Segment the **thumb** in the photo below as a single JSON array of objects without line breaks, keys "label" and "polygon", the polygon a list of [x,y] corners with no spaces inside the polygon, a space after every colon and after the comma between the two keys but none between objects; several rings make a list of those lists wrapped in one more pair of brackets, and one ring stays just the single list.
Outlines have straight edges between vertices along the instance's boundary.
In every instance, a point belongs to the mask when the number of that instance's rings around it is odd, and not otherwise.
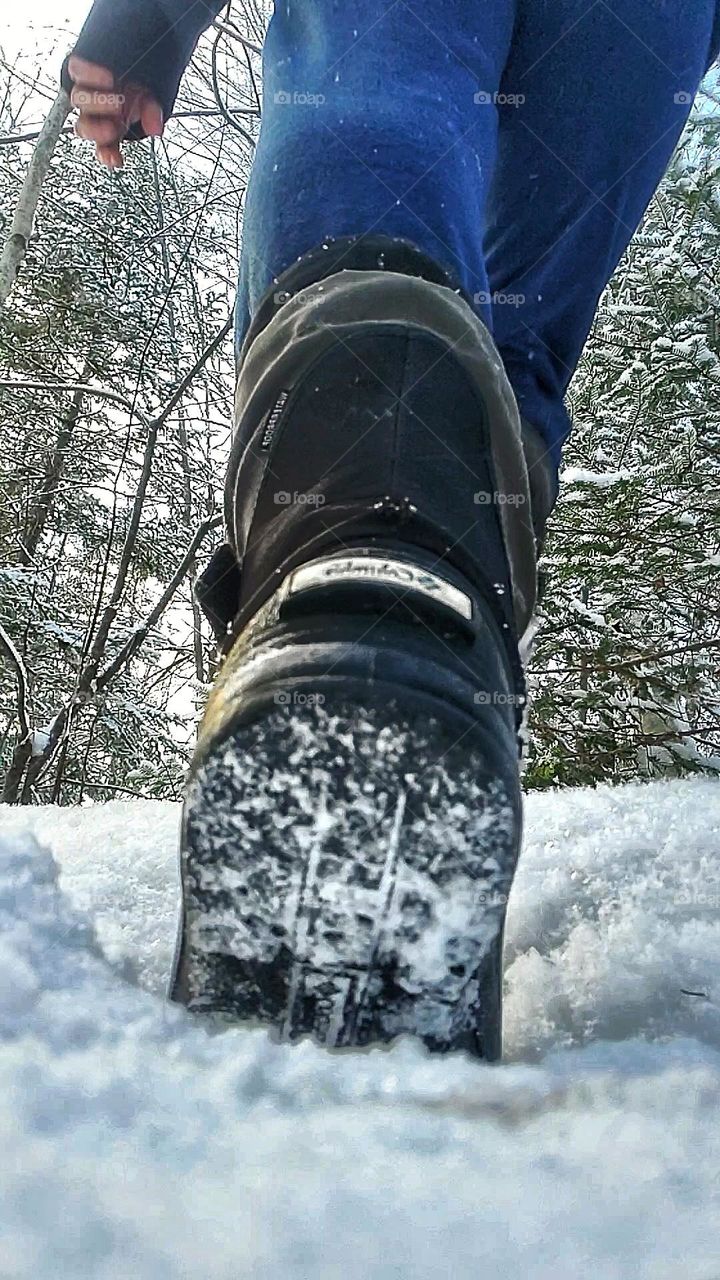
[{"label": "thumb", "polygon": [[148,95],[146,95],[141,108],[140,121],[144,133],[149,137],[158,137],[162,136],[164,125],[162,109],[157,101]]}]

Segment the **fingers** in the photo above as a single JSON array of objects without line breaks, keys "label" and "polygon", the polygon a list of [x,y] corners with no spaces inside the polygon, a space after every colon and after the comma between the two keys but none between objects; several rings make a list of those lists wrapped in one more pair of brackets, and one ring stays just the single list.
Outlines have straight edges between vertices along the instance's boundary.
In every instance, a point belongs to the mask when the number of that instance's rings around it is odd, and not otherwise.
[{"label": "fingers", "polygon": [[162,136],[164,126],[162,109],[155,99],[145,93],[142,101],[140,120],[143,130],[148,137],[158,137]]},{"label": "fingers", "polygon": [[82,85],[87,89],[110,90],[114,88],[114,75],[108,68],[89,62],[72,54],[68,63],[68,74],[76,85]]},{"label": "fingers", "polygon": [[109,91],[89,88],[83,83],[76,83],[71,92],[71,105],[89,116],[122,117],[126,97],[120,92],[113,89]]},{"label": "fingers", "polygon": [[123,167],[123,156],[119,144],[116,144],[108,146],[96,146],[96,156],[98,161],[110,169],[118,169]]},{"label": "fingers", "polygon": [[139,121],[145,134],[151,137],[161,137],[165,123],[161,107],[148,91],[136,85],[118,85],[109,69],[72,55],[68,63],[68,72],[74,83],[71,93],[71,103],[79,112],[75,128],[76,136],[96,143],[96,154],[99,161],[110,168],[120,168],[123,162],[120,144],[131,125]]},{"label": "fingers", "polygon": [[113,74],[109,69],[72,55],[68,64],[68,73],[74,82],[71,94],[71,105],[77,109],[79,114],[75,126],[75,132],[78,137],[95,142],[97,159],[109,168],[118,168],[123,164],[119,143],[126,133],[125,96],[116,86]]},{"label": "fingers", "polygon": [[80,115],[75,125],[75,132],[78,137],[86,140],[93,141],[101,145],[109,145],[121,139],[126,131],[123,121],[120,117],[109,117]]}]

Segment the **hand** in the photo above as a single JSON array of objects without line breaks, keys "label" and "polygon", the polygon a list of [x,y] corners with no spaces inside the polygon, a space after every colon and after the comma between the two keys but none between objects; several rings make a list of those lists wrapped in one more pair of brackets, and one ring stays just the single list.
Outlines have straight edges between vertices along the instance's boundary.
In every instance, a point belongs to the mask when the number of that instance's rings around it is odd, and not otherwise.
[{"label": "hand", "polygon": [[149,91],[132,83],[117,85],[112,72],[107,68],[88,62],[73,55],[68,62],[68,72],[74,84],[71,94],[71,103],[80,113],[74,130],[78,137],[95,142],[97,159],[111,169],[122,167],[123,161],[120,144],[131,126],[139,122],[147,136],[162,136],[164,124],[162,108]]}]

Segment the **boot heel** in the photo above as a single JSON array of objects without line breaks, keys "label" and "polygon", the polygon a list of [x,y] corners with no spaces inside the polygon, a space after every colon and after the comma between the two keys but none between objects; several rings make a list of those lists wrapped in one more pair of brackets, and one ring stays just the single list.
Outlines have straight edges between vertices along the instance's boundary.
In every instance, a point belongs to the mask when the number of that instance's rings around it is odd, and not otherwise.
[{"label": "boot heel", "polygon": [[263,718],[238,726],[222,746],[207,757],[190,784],[184,818],[182,859],[185,894],[183,942],[177,962],[173,995],[194,1010],[267,1025],[283,1040],[311,1036],[329,1048],[388,1041],[402,1034],[416,1035],[435,1051],[465,1049],[489,1059],[499,1057],[502,928],[519,846],[521,797],[488,770],[483,741],[473,723],[377,690],[356,700],[330,688],[326,693],[280,695]]}]

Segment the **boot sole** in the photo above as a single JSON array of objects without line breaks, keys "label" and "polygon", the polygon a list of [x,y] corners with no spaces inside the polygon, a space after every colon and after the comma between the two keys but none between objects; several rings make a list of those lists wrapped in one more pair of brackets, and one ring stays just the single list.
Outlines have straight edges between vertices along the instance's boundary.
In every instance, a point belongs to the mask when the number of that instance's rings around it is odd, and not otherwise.
[{"label": "boot sole", "polygon": [[379,685],[352,694],[327,684],[323,693],[275,692],[272,704],[249,722],[238,725],[197,769],[190,782],[184,814],[181,858],[184,890],[184,911],[172,995],[193,1010],[224,1019],[265,1024],[283,1041],[309,1036],[327,1047],[362,1046],[414,1034],[435,1052],[461,1048],[493,1061],[501,1052],[502,930],[519,848],[521,821],[519,788],[508,788],[488,764],[488,743],[471,718],[449,713],[437,699],[420,700]]}]

